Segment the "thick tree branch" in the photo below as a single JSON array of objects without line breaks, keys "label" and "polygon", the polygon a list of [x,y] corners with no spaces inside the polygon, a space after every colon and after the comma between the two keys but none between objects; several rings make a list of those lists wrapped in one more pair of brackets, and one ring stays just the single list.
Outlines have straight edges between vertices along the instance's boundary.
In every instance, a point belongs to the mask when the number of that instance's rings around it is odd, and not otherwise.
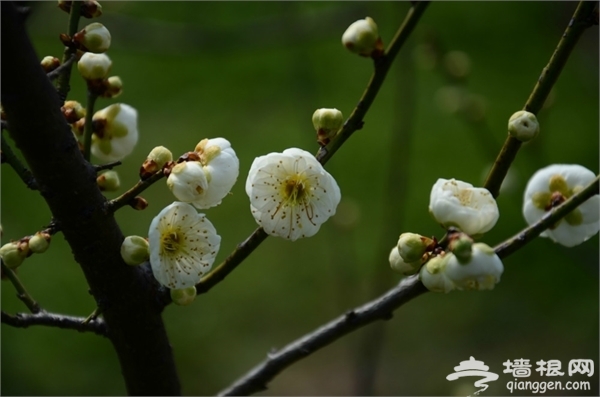
[{"label": "thick tree branch", "polygon": [[[532,92],[523,109],[536,115],[541,109],[550,91],[556,82],[572,51],[579,39],[586,29],[594,24],[593,15],[597,2],[585,2],[581,1],[575,11],[574,14],[547,65],[543,70]],[[518,139],[508,136],[483,186],[490,191],[494,197],[498,196],[501,185],[522,143]]]},{"label": "thick tree branch", "polygon": [[393,311],[405,303],[427,291],[416,274],[404,279],[396,286],[380,297],[362,306],[350,311],[297,340],[275,353],[269,353],[268,358],[229,387],[218,394],[221,395],[249,395],[266,389],[269,381],[290,365],[326,346],[345,335],[377,320],[388,320],[392,318]]},{"label": "thick tree branch", "polygon": [[97,187],[95,168],[84,160],[74,137],[60,110],[62,102],[43,70],[12,3],[1,2],[2,58],[9,61],[2,64],[2,82],[1,101],[7,116],[11,135],[27,162],[41,192],[72,250],[75,259],[82,268],[96,302],[101,309],[108,329],[108,336],[117,352],[128,393],[139,395],[180,395],[180,386],[171,349],[161,317],[162,306],[156,303],[157,282],[142,268],[127,266],[121,258],[120,251],[123,236],[113,216],[105,211],[106,200]]},{"label": "thick tree branch", "polygon": [[64,329],[69,329],[76,330],[80,332],[92,332],[98,335],[107,336],[107,332],[106,325],[103,319],[96,319],[88,323],[84,323],[84,318],[46,312],[42,311],[36,314],[18,313],[14,315],[10,315],[2,311],[1,314],[1,322],[8,325],[18,328],[27,328],[31,326],[39,325]]}]

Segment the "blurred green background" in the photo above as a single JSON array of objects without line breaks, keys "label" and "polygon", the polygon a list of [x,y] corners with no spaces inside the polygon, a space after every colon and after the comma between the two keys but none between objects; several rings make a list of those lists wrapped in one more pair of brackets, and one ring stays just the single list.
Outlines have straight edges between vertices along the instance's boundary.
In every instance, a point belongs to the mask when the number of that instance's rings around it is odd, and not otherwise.
[{"label": "blurred green background", "polygon": [[[577,6],[575,2],[443,2],[431,4],[395,62],[360,131],[356,132],[326,166],[341,187],[342,199],[336,217],[328,221],[314,237],[294,242],[270,237],[225,281],[187,307],[169,306],[163,314],[186,395],[204,395],[219,392],[275,350],[350,309],[383,293],[401,278],[390,270],[387,257],[399,234],[408,231],[441,238],[443,231],[427,213],[430,189],[437,178],[456,178],[480,186],[505,138],[508,117],[523,106]],[[376,21],[385,44],[390,41],[411,5],[407,2],[104,2],[101,21],[112,32],[112,74],[123,78],[124,94],[116,100],[98,100],[98,109],[120,100],[138,109],[140,142],[119,170],[123,189],[136,183],[139,166],[153,147],[164,144],[177,156],[192,149],[200,139],[223,136],[231,142],[240,160],[240,178],[221,206],[205,211],[222,237],[219,262],[255,229],[243,183],[254,157],[295,146],[316,153],[318,147],[310,118],[315,108],[336,107],[349,116],[371,77],[372,61],[348,53],[339,41],[347,25],[368,15]],[[392,320],[357,331],[288,368],[270,384],[264,395],[466,395],[475,391],[473,377],[451,382],[445,379],[459,363],[473,355],[501,377],[483,395],[509,395],[505,384],[514,377],[502,373],[504,361],[522,358],[535,361],[559,359],[565,371],[570,359],[592,358],[596,365],[594,376],[542,378],[534,371],[529,380],[590,381],[591,391],[547,391],[548,395],[598,395],[599,307],[598,235],[570,250],[541,238],[505,260],[503,279],[492,292],[426,293],[398,310]],[[597,174],[599,163],[598,27],[587,30],[572,55],[540,116],[541,135],[521,149],[498,201],[501,218],[483,240],[493,246],[526,226],[521,214],[522,196],[528,178],[539,168],[554,163],[581,164]],[[109,341],[94,335],[41,327],[18,329],[2,325],[2,395],[123,395],[125,390],[118,362]],[[62,236],[57,234],[47,254],[31,256],[19,270],[19,276],[35,299],[47,310],[86,317],[95,307],[81,272]],[[2,243],[34,233],[49,222],[51,216],[39,194],[27,190],[7,164],[2,166]],[[27,25],[39,56],[62,56],[58,34],[66,30],[68,16],[52,2],[35,3]],[[124,234],[146,235],[151,219],[174,199],[162,180],[143,194],[151,206],[139,213],[126,206],[116,214]],[[9,283],[2,282],[2,310],[12,313],[26,311]],[[85,86],[75,71],[70,99],[85,100]]]}]

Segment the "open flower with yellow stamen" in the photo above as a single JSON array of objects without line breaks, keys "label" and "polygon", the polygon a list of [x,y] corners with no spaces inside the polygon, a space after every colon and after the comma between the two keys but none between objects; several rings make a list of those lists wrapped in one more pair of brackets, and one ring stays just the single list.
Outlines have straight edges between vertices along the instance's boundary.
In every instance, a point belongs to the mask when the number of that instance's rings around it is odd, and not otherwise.
[{"label": "open flower with yellow stamen", "polygon": [[196,285],[204,274],[210,270],[220,247],[221,238],[212,224],[203,214],[199,214],[192,205],[180,202],[174,202],[162,210],[152,221],[149,231],[149,238],[150,260],[153,273],[159,283],[170,289],[184,289]]},{"label": "open flower with yellow stamen", "polygon": [[340,190],[335,180],[309,152],[295,148],[291,148],[279,153],[272,153],[256,158],[251,167],[246,183],[246,190],[251,202],[251,211],[258,224],[262,226],[267,234],[281,237],[294,241],[299,238],[310,237],[317,233],[322,223],[334,214],[341,198]]},{"label": "open flower with yellow stamen", "polygon": [[[562,203],[594,180],[596,174],[580,165],[555,164],[548,166],[537,171],[528,182],[524,196],[523,214],[528,224],[534,224],[555,207]],[[600,226],[600,196],[596,194],[540,235],[568,247],[572,247],[582,243],[598,233]]]}]

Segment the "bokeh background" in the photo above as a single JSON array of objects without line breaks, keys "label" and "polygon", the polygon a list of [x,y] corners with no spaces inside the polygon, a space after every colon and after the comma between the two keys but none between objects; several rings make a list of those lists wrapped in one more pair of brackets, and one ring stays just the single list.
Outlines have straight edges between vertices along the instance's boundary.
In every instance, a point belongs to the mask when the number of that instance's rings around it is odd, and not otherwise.
[{"label": "bokeh background", "polygon": [[[314,237],[294,242],[270,237],[228,278],[188,307],[169,306],[163,313],[186,395],[204,395],[218,392],[279,348],[350,309],[377,296],[401,279],[389,269],[387,255],[400,233],[409,231],[440,238],[444,233],[427,212],[430,188],[438,178],[457,178],[480,186],[505,138],[508,117],[523,106],[577,6],[576,2],[437,2],[431,5],[397,58],[360,131],[356,132],[327,165],[343,192],[338,212]],[[389,42],[411,6],[406,2],[103,2],[104,14],[99,20],[112,32],[112,74],[123,78],[125,92],[117,99],[138,109],[140,142],[119,170],[123,189],[136,183],[139,166],[153,147],[164,144],[177,156],[192,149],[200,139],[222,136],[231,142],[240,159],[240,178],[221,206],[205,211],[223,238],[219,262],[255,229],[243,183],[254,157],[295,146],[316,153],[318,147],[310,118],[315,108],[336,107],[348,117],[371,77],[372,61],[347,52],[339,41],[347,25],[368,15],[375,19],[385,44]],[[502,373],[504,360],[527,359],[534,365],[537,360],[561,359],[564,371],[570,359],[592,358],[596,365],[594,376],[540,378],[534,370],[529,380],[589,380],[591,391],[547,391],[547,395],[598,395],[599,279],[598,239],[597,235],[571,250],[540,238],[505,260],[505,273],[493,292],[426,293],[398,310],[390,321],[358,330],[287,369],[271,383],[266,395],[466,395],[474,392],[473,377],[451,382],[445,379],[459,363],[474,355],[501,376],[484,395],[510,395],[505,384],[514,377]],[[598,27],[584,33],[539,117],[542,134],[521,149],[499,198],[500,220],[482,240],[493,246],[526,226],[521,214],[522,196],[528,178],[539,168],[554,163],[576,163],[599,172]],[[125,390],[117,359],[108,340],[94,335],[41,327],[17,329],[2,325],[2,395],[123,395]],[[34,298],[47,310],[87,317],[95,308],[83,275],[59,233],[46,254],[29,257],[18,274]],[[27,190],[7,165],[1,167],[3,243],[36,232],[52,217],[39,194]],[[66,31],[68,16],[52,2],[35,3],[27,25],[39,56],[62,56],[58,34]],[[124,234],[145,235],[152,218],[174,199],[162,180],[143,194],[151,206],[139,213],[126,206],[116,214]],[[12,313],[26,311],[9,283],[2,282],[2,310]],[[75,71],[69,98],[85,102],[85,85]],[[117,100],[98,100],[98,109]]]}]

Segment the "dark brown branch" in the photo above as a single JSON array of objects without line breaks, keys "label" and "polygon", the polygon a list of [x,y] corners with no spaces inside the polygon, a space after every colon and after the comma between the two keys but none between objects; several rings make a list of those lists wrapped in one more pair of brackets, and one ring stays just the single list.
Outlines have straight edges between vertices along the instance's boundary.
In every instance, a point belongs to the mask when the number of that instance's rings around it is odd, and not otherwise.
[{"label": "dark brown branch", "polygon": [[70,68],[76,58],[76,54],[72,54],[67,60],[67,61],[52,71],[48,73],[47,72],[47,76],[51,81],[55,79],[65,71],[65,69]]},{"label": "dark brown branch", "polygon": [[1,314],[1,322],[8,325],[19,328],[27,328],[31,326],[39,325],[59,328],[76,330],[80,332],[92,332],[98,335],[107,336],[107,332],[106,325],[103,319],[97,319],[87,323],[83,323],[84,318],[52,313],[43,311],[36,314],[18,313],[14,315],[10,315],[2,311]]},{"label": "dark brown branch", "polygon": [[278,352],[268,354],[268,358],[228,388],[220,392],[219,395],[247,395],[267,389],[267,383],[287,367],[347,334],[359,328],[378,320],[388,320],[392,318],[395,309],[427,291],[416,275],[404,279],[395,287],[382,296],[362,306],[350,311],[317,329],[313,332],[291,343]]},{"label": "dark brown branch", "polygon": [[97,304],[101,308],[110,339],[118,356],[128,393],[135,395],[177,395],[181,393],[179,381],[171,349],[161,316],[162,305],[156,303],[157,284],[153,277],[141,268],[127,266],[121,258],[120,247],[124,238],[112,214],[105,212],[106,200],[96,185],[96,172],[93,166],[84,160],[69,126],[60,110],[62,102],[52,84],[39,64],[39,60],[12,3],[2,1],[1,25],[2,51],[3,59],[9,61],[2,64],[2,83],[1,100],[10,128],[10,134],[21,151],[37,182],[41,193],[71,248],[75,259],[81,267]]}]

